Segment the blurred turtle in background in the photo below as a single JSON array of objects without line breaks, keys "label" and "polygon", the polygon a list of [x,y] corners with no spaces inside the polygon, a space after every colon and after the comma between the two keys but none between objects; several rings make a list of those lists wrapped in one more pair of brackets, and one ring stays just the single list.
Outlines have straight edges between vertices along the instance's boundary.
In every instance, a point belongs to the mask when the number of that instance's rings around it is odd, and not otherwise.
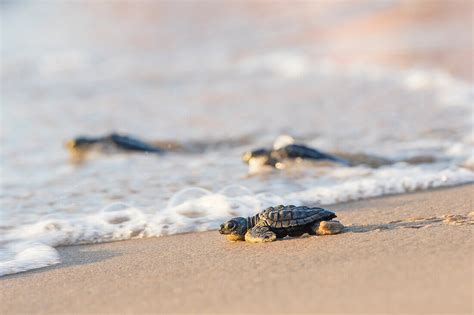
[{"label": "blurred turtle in background", "polygon": [[127,135],[122,135],[115,133],[113,133],[108,135],[100,137],[92,137],[80,136],[66,141],[65,145],[69,152],[71,159],[75,162],[80,162],[84,160],[89,153],[96,152],[107,154],[110,154],[124,152],[140,152],[157,154],[161,154],[165,152],[163,148],[155,145]]},{"label": "blurred turtle in background", "polygon": [[249,165],[251,173],[257,171],[263,167],[267,166],[279,169],[284,169],[289,162],[302,160],[319,161],[328,161],[340,164],[346,166],[351,166],[350,162],[344,159],[338,157],[301,144],[295,144],[293,138],[284,134],[276,140],[272,149],[268,149],[262,148],[246,152],[242,156],[242,160]]},{"label": "blurred turtle in background", "polygon": [[107,135],[94,137],[88,136],[79,136],[73,139],[66,141],[65,145],[69,152],[72,162],[78,163],[83,161],[87,158],[89,154],[95,153],[108,154],[134,152],[157,154],[169,152],[196,154],[227,148],[238,146],[251,143],[252,138],[248,136],[243,136],[236,138],[222,139],[202,141],[198,141],[194,140],[182,142],[162,140],[145,141],[133,136],[115,133],[112,133]]},{"label": "blurred turtle in background", "polygon": [[291,136],[283,135],[276,139],[272,149],[262,148],[246,152],[242,156],[242,160],[249,165],[249,173],[257,173],[266,169],[283,169],[295,162],[301,162],[306,161],[319,163],[324,162],[335,163],[344,166],[357,166],[361,165],[367,167],[376,168],[396,163],[404,163],[416,165],[419,164],[432,163],[437,160],[433,156],[419,155],[408,157],[404,157],[397,159],[391,159],[375,155],[363,153],[358,153],[338,152],[334,154],[329,154],[307,146],[303,144],[296,144]]}]

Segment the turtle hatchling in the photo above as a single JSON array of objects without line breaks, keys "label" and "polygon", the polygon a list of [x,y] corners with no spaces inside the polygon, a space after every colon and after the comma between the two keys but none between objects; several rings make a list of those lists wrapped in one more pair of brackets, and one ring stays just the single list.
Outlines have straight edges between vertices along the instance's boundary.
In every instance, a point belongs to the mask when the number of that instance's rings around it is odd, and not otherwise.
[{"label": "turtle hatchling", "polygon": [[326,161],[338,163],[345,166],[351,166],[350,162],[341,158],[318,150],[302,144],[294,143],[294,139],[290,136],[284,135],[277,138],[272,149],[266,148],[261,148],[246,152],[242,156],[242,160],[249,165],[249,169],[250,173],[254,173],[258,172],[263,168],[271,167],[272,168],[283,169],[292,161],[306,160],[307,161]]},{"label": "turtle hatchling", "polygon": [[298,206],[290,205],[288,206],[280,205],[276,207],[270,207],[264,210],[252,217],[237,217],[230,220],[221,225],[219,232],[227,237],[230,241],[246,241],[254,243],[269,242],[288,236],[295,237],[300,236],[306,233],[313,235],[327,235],[340,233],[345,228],[339,221],[333,220],[337,215],[329,210],[317,207]]},{"label": "turtle hatchling", "polygon": [[162,148],[134,137],[115,133],[112,133],[108,135],[96,137],[92,137],[80,136],[69,140],[64,144],[69,151],[72,161],[77,162],[82,162],[90,152],[95,152],[105,153],[107,154],[125,152],[139,152],[161,154],[166,151]]}]

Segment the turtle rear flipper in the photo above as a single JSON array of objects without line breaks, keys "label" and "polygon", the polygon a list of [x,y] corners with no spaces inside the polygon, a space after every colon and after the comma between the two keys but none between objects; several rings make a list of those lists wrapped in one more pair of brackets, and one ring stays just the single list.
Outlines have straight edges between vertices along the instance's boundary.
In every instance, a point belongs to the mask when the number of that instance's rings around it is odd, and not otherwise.
[{"label": "turtle rear flipper", "polygon": [[276,239],[276,235],[274,232],[270,231],[269,227],[265,226],[256,226],[246,232],[245,236],[245,240],[252,243],[257,243],[270,242],[275,240]]},{"label": "turtle rear flipper", "polygon": [[311,228],[311,234],[316,235],[331,235],[338,234],[342,232],[345,226],[338,221],[336,220],[331,220],[329,221],[320,221],[315,223]]}]

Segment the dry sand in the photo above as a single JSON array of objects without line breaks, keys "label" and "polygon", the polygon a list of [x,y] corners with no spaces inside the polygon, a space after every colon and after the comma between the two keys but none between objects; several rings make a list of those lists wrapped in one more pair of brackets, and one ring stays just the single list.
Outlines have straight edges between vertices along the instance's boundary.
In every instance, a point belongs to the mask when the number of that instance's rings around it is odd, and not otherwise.
[{"label": "dry sand", "polygon": [[[385,197],[333,206],[342,222],[349,226],[349,232],[334,236],[308,237],[284,240],[266,244],[230,243],[215,231],[112,243],[61,248],[60,253],[64,263],[56,266],[1,278],[1,293],[0,314],[27,313],[196,313],[400,313],[473,313],[473,292],[472,227],[472,200],[474,185],[464,186],[405,195]],[[449,218],[444,215],[462,215]]]}]

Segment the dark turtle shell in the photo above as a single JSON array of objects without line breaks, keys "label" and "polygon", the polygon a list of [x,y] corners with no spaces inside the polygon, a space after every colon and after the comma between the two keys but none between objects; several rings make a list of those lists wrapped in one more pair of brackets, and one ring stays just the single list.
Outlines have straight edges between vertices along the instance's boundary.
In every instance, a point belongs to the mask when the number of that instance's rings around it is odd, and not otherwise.
[{"label": "dark turtle shell", "polygon": [[281,205],[276,207],[269,207],[258,214],[260,220],[264,222],[259,223],[276,229],[283,228],[292,228],[306,225],[314,223],[318,221],[325,221],[330,220],[336,217],[335,213],[318,207],[296,206],[292,205],[286,206]]}]

